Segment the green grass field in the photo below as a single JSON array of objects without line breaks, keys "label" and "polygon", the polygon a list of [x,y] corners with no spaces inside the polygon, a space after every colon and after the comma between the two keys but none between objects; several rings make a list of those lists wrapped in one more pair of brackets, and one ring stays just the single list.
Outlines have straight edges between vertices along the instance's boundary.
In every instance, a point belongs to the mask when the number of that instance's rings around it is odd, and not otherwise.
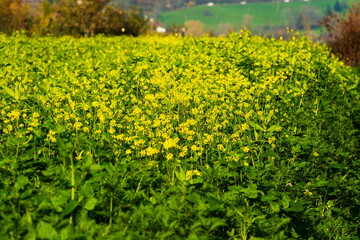
[{"label": "green grass field", "polygon": [[329,4],[332,8],[334,6],[335,0],[316,0],[318,1],[300,2],[291,2],[287,3],[281,2],[257,3],[249,3],[245,5],[236,4],[222,5],[217,5],[210,7],[203,5],[192,8],[166,12],[161,15],[161,20],[167,27],[173,24],[182,25],[187,21],[192,20],[197,20],[203,22],[205,25],[206,30],[217,30],[219,25],[219,24],[228,23],[232,24],[237,29],[241,28],[247,23],[244,16],[248,15],[251,16],[250,23],[252,27],[263,26],[280,26],[291,25],[296,19],[297,14],[306,8],[310,7],[320,15],[323,16],[325,13]]}]

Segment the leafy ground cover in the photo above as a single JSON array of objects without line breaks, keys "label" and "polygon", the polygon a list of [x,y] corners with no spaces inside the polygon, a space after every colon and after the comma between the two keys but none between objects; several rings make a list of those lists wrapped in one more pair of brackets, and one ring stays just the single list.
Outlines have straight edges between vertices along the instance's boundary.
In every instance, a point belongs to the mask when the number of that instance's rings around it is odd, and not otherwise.
[{"label": "leafy ground cover", "polygon": [[325,46],[314,44],[303,38],[294,38],[290,41],[267,39],[242,33],[225,38],[130,37],[60,38],[30,38],[20,35],[10,37],[0,36],[0,233],[3,239],[359,239],[360,206],[359,115],[359,79],[352,70],[330,54]]}]

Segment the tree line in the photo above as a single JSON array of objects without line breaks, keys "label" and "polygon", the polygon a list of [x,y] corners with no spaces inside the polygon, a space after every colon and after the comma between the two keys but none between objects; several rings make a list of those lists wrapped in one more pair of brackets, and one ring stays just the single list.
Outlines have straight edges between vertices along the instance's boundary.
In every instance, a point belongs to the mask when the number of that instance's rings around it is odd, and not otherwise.
[{"label": "tree line", "polygon": [[123,34],[136,36],[146,32],[149,26],[148,22],[143,15],[140,10],[133,8],[125,10],[114,6],[110,0],[62,0],[52,1],[46,0],[34,5],[22,0],[0,0],[0,31],[7,34],[10,34],[16,31],[25,31],[30,34],[38,34],[43,35],[52,34],[56,36],[64,35],[85,36],[89,36],[98,34],[119,35]]}]

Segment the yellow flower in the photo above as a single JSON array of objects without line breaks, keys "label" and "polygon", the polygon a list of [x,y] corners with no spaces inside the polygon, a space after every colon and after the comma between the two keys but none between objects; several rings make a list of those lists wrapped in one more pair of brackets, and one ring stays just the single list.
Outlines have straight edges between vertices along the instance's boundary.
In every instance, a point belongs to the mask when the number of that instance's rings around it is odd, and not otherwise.
[{"label": "yellow flower", "polygon": [[[209,134],[206,134],[205,132],[204,137],[205,135],[204,144],[205,144],[209,143],[213,141],[213,136]],[[194,134],[195,134],[195,133],[193,130]]]},{"label": "yellow flower", "polygon": [[197,176],[202,176],[202,173],[198,170],[189,170],[186,172],[186,176],[185,178],[186,180],[190,180],[194,175]]},{"label": "yellow flower", "polygon": [[320,156],[319,155],[317,152],[315,152],[312,154],[316,157]]},{"label": "yellow flower", "polygon": [[93,101],[95,102],[92,102],[92,106],[95,107],[101,106],[99,105],[101,104],[97,101]]},{"label": "yellow flower", "polygon": [[196,145],[192,145],[191,148],[192,151],[196,151],[201,150],[199,149],[201,148]]},{"label": "yellow flower", "polygon": [[84,125],[80,122],[76,122],[74,123],[74,127],[77,131],[78,130]]},{"label": "yellow flower", "polygon": [[244,131],[249,130],[249,125],[247,123],[243,123],[242,125],[241,123],[241,130]]},{"label": "yellow flower", "polygon": [[140,140],[135,140],[134,143],[135,146],[137,147],[142,145],[146,142],[142,139],[138,139]]},{"label": "yellow flower", "polygon": [[155,155],[155,154],[159,153],[159,150],[151,147],[147,147],[145,151],[146,151],[146,155],[149,156]]},{"label": "yellow flower", "polygon": [[18,120],[21,114],[22,113],[18,110],[12,110],[11,112],[7,114],[8,116],[9,117],[10,117],[12,121],[17,120]]},{"label": "yellow flower", "polygon": [[133,115],[138,115],[142,113],[142,110],[140,108],[136,107],[133,111]]},{"label": "yellow flower", "polygon": [[56,133],[56,132],[50,129],[47,135],[47,140],[51,142],[56,142],[57,141],[55,137],[54,137]]},{"label": "yellow flower", "polygon": [[111,128],[107,131],[111,134],[114,134],[115,132],[114,128],[110,127]]},{"label": "yellow flower", "polygon": [[308,195],[309,196],[313,195],[312,191],[311,193],[307,188],[304,192],[304,195]]},{"label": "yellow flower", "polygon": [[168,160],[172,160],[173,158],[173,154],[169,153],[168,155],[167,153],[166,159]]},{"label": "yellow flower", "polygon": [[226,149],[222,144],[218,144],[217,147],[218,150],[222,151],[226,151]]},{"label": "yellow flower", "polygon": [[188,153],[188,147],[184,146],[182,149],[182,150],[179,155],[181,157],[185,157]]},{"label": "yellow flower", "polygon": [[110,122],[110,126],[115,126],[116,124],[116,120],[111,120]]},{"label": "yellow flower", "polygon": [[268,143],[271,144],[275,142],[276,138],[277,137],[269,137],[268,139]]},{"label": "yellow flower", "polygon": [[243,147],[242,149],[245,153],[250,152],[250,148],[248,147]]},{"label": "yellow flower", "polygon": [[165,141],[163,144],[164,148],[167,149],[174,147],[176,147],[179,140],[179,138],[175,137],[177,138],[170,138],[166,140]]}]

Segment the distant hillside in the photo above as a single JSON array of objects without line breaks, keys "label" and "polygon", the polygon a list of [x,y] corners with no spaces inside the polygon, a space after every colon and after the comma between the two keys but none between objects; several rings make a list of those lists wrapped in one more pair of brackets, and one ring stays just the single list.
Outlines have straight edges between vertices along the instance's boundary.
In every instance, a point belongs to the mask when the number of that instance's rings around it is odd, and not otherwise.
[{"label": "distant hillside", "polygon": [[[304,21],[309,18],[316,22],[325,15],[329,6],[333,11],[336,0],[314,0],[312,1],[283,2],[264,2],[241,4],[214,4],[214,6],[201,5],[191,8],[165,12],[161,14],[160,19],[164,24],[165,26],[169,27],[174,24],[179,25],[183,25],[186,21],[193,20],[201,21],[205,25],[205,29],[215,31],[220,27],[226,24],[237,29],[247,26],[255,27],[264,26],[268,28],[272,26],[285,26],[292,27],[300,21],[299,18],[303,12],[308,15],[304,17]],[[346,5],[346,2],[341,3]]]}]

